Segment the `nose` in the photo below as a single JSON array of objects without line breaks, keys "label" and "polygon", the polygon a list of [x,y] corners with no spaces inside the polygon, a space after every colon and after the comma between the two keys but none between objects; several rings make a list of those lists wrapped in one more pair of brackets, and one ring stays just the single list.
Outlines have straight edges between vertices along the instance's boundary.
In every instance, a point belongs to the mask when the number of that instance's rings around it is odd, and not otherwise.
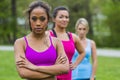
[{"label": "nose", "polygon": [[81,33],[84,33],[84,30],[81,30]]},{"label": "nose", "polygon": [[84,30],[79,30],[78,32],[81,34],[85,33],[84,32]]},{"label": "nose", "polygon": [[37,26],[40,26],[41,25],[41,21],[39,20],[37,20],[36,23]]}]

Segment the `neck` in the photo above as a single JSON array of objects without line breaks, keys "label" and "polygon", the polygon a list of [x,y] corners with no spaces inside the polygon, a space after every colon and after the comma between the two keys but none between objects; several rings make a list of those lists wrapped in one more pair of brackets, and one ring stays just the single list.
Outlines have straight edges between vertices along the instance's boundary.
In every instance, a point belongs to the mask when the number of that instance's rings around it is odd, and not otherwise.
[{"label": "neck", "polygon": [[40,34],[34,34],[33,31],[30,35],[35,38],[37,39],[41,39],[45,37],[46,37],[46,33]]},{"label": "neck", "polygon": [[84,41],[82,40],[86,40],[86,37],[80,37],[79,36],[80,40]]},{"label": "neck", "polygon": [[65,33],[66,31],[66,29],[65,28],[61,28],[56,26],[54,29],[57,33]]}]

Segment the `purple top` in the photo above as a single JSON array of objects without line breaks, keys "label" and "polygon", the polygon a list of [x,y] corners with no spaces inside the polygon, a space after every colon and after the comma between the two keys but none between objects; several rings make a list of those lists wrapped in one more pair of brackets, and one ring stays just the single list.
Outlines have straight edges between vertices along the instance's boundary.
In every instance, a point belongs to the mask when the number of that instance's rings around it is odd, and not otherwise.
[{"label": "purple top", "polygon": [[[57,56],[57,54],[56,50],[53,45],[52,42],[52,40],[50,36],[50,41],[51,45],[50,46],[47,50],[40,52],[38,52],[34,50],[30,47],[26,37],[24,37],[26,44],[26,46],[25,55],[28,60],[35,65],[40,66],[41,65],[45,65],[43,66],[47,65],[46,66],[55,64]],[[41,46],[42,48],[42,45]]]}]

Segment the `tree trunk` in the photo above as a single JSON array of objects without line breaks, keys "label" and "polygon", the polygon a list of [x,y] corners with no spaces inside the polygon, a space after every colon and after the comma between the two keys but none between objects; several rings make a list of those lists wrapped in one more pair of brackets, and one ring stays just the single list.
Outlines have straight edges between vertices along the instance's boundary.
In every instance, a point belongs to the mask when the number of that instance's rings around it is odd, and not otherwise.
[{"label": "tree trunk", "polygon": [[12,9],[11,7],[12,15],[12,21],[13,33],[13,43],[16,39],[16,35],[17,29],[17,25],[16,21],[17,23],[16,18],[16,0],[11,0],[11,5]]},{"label": "tree trunk", "polygon": [[89,27],[89,33],[88,33],[90,37],[93,37],[94,31],[93,33],[92,20],[92,16],[90,8],[89,4],[90,6],[90,0],[86,0],[86,10],[85,8],[87,15],[86,15],[89,25],[90,29]]}]

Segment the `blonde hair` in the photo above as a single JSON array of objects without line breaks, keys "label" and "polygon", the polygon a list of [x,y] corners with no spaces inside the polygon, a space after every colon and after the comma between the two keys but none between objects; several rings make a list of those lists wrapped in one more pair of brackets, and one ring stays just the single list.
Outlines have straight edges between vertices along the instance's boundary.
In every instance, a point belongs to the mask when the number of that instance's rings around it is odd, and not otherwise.
[{"label": "blonde hair", "polygon": [[84,18],[79,18],[76,23],[75,26],[75,30],[77,30],[77,29],[80,24],[84,25],[87,29],[88,30],[89,30],[89,26],[88,21]]}]

